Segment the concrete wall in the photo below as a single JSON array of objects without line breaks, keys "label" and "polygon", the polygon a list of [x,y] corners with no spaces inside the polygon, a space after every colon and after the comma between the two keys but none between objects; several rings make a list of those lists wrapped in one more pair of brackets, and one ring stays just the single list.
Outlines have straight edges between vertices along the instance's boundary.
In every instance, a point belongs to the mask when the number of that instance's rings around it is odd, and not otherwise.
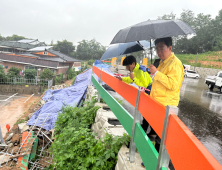
[{"label": "concrete wall", "polygon": [[0,85],[0,92],[5,93],[12,93],[27,94],[36,94],[41,93],[44,89],[44,87],[43,86],[29,85]]},{"label": "concrete wall", "polygon": [[[211,76],[216,74],[220,71],[222,71],[221,69],[214,69],[210,68],[196,67],[195,70],[201,77],[201,78],[205,78],[209,75],[211,75]],[[189,69],[194,70],[194,66],[190,66],[192,67]]]},{"label": "concrete wall", "polygon": [[[108,106],[106,104],[102,103],[97,103],[94,105],[102,107],[97,111],[97,113],[94,124],[92,126],[92,131],[97,135],[95,136],[97,139],[105,137],[105,134],[108,133],[112,135],[113,136],[121,136],[125,133],[127,133],[123,127],[122,125],[112,125],[108,123],[108,120],[117,120],[116,116],[115,115],[111,110],[107,110]],[[135,161],[134,163],[130,163],[129,158],[129,148],[127,148],[124,144],[119,151],[118,156],[117,164],[116,165],[115,170],[143,170],[145,169],[141,167],[142,160],[138,152],[136,152],[135,157]],[[86,101],[91,101],[92,97],[97,96],[97,91],[94,86],[89,85],[88,87]],[[106,108],[106,110],[103,109]]]}]

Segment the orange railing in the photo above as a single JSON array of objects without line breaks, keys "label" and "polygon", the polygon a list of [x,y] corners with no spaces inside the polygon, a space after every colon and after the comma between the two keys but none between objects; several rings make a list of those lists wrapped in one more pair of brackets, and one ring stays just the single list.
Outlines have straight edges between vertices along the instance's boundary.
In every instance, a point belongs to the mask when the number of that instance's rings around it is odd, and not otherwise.
[{"label": "orange railing", "polygon": [[[216,169],[218,170],[222,170],[222,166],[219,163],[203,145],[177,116],[172,114],[169,118],[168,128],[167,130],[166,137],[165,146],[175,168],[181,170],[194,170],[201,169],[212,170]],[[151,125],[161,139],[166,109],[163,105],[157,102],[145,93],[141,92],[139,102],[138,109],[143,116],[147,121]],[[105,72],[101,70],[94,66],[92,71],[104,82],[108,85],[119,94],[132,105],[135,106],[136,104],[137,90],[136,88],[125,83],[117,79]]]}]

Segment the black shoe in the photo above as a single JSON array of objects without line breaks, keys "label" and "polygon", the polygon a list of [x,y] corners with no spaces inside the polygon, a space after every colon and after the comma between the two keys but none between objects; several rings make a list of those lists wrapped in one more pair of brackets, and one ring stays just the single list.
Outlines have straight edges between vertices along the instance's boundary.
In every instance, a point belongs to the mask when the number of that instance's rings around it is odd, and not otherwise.
[{"label": "black shoe", "polygon": [[142,161],[141,165],[144,169],[145,167],[143,163]]}]

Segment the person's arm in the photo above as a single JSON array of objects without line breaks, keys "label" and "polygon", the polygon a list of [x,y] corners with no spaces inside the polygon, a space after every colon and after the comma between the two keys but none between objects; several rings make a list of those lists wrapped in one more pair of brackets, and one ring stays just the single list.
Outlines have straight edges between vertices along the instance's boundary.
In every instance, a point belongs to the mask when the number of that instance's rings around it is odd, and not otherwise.
[{"label": "person's arm", "polygon": [[181,67],[177,64],[178,65],[173,66],[167,75],[164,74],[159,71],[156,74],[154,78],[154,80],[158,81],[164,86],[168,89],[171,90],[175,90],[180,84],[180,82],[182,71]]},{"label": "person's arm", "polygon": [[128,84],[133,82],[133,81],[129,76],[127,77],[122,77],[122,81],[126,83],[128,83]]},{"label": "person's arm", "polygon": [[[147,74],[144,72],[143,71],[140,77],[141,78],[136,78],[135,76],[134,81],[134,83],[139,86],[147,88],[147,87],[151,82],[152,84],[152,80],[149,74]],[[145,78],[145,73],[147,75]]]}]

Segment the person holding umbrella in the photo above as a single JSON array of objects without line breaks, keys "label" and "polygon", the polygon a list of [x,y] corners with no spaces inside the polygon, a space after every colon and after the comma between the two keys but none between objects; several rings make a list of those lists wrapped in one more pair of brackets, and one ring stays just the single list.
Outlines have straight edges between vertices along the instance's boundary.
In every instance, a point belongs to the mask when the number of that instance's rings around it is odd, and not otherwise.
[{"label": "person holding umbrella", "polygon": [[148,94],[150,94],[151,87],[152,83],[152,80],[150,76],[146,70],[146,67],[138,64],[136,61],[136,58],[132,55],[128,55],[123,61],[123,66],[126,66],[126,68],[129,72],[130,70],[130,76],[126,77],[124,77],[116,76],[116,78],[124,82],[129,84],[130,83],[135,83],[137,86],[146,88],[148,90],[144,91]]},{"label": "person holding umbrella", "polygon": [[[170,37],[165,38],[156,39],[155,41],[156,51],[158,56],[160,60],[159,65],[157,68],[153,65],[151,63],[150,67],[150,71],[152,75],[153,73],[152,80],[153,78],[152,88],[150,96],[157,101],[165,106],[170,105],[174,106],[178,106],[180,97],[180,87],[181,87],[184,76],[184,69],[181,61],[176,57],[172,51],[172,38]],[[157,135],[155,142],[156,142],[155,147],[158,152],[159,152],[160,145],[161,141],[159,137],[149,124],[148,124],[146,120],[144,118],[143,123],[143,127],[146,123],[146,127],[148,125],[147,133],[148,135],[149,136],[154,134]],[[142,162],[142,166],[144,166],[143,164]]]}]

